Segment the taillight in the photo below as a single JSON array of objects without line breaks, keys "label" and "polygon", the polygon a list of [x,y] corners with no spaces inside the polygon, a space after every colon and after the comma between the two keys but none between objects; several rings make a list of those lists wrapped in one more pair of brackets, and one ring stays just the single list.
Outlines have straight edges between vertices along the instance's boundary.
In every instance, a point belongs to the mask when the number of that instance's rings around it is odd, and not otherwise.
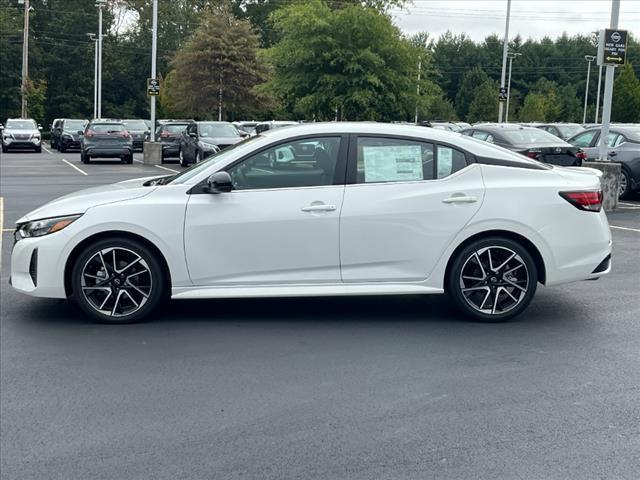
[{"label": "taillight", "polygon": [[91,130],[87,130],[84,135],[86,137],[91,137],[95,136],[95,132]]},{"label": "taillight", "polygon": [[122,136],[125,138],[130,138],[130,135],[128,131],[125,130],[122,132]]},{"label": "taillight", "polygon": [[581,191],[559,192],[560,196],[562,197],[577,208],[581,210],[597,212],[601,211],[603,195],[601,190]]},{"label": "taillight", "polygon": [[537,159],[541,153],[541,150],[535,149],[530,149],[526,152],[526,156],[533,159]]},{"label": "taillight", "polygon": [[170,133],[166,131],[162,131],[160,137],[163,138],[168,138],[170,135]]},{"label": "taillight", "polygon": [[576,152],[575,157],[581,160],[586,161],[587,159],[587,155],[584,151],[578,150],[580,151]]}]

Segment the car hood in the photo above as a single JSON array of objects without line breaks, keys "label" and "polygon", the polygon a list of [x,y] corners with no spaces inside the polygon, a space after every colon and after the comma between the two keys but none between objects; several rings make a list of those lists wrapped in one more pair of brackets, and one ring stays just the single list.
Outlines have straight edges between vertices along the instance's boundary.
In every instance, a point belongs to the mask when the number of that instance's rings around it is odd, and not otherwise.
[{"label": "car hood", "polygon": [[13,129],[4,127],[6,128],[3,130],[3,134],[27,134],[31,135],[40,134],[40,131],[37,129]]},{"label": "car hood", "polygon": [[83,214],[89,209],[97,206],[141,197],[150,194],[156,187],[150,186],[146,188],[143,184],[152,178],[158,178],[158,176],[149,177],[134,179],[112,184],[84,189],[58,198],[30,212],[19,219],[16,223],[22,223],[39,219],[76,214]]}]

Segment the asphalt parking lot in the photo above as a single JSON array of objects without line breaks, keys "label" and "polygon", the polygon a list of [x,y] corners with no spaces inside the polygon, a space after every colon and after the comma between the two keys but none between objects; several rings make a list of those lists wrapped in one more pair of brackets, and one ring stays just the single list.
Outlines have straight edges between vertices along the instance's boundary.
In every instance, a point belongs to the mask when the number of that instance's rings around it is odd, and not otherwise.
[{"label": "asphalt parking lot", "polygon": [[84,187],[182,169],[176,163],[160,167],[104,162],[82,166],[78,153],[2,153],[0,164],[2,247],[0,274],[0,476],[4,479],[375,479],[536,479],[638,479],[640,465],[640,197],[625,202],[609,216],[614,239],[613,272],[601,280],[540,289],[531,306],[517,321],[503,324],[468,324],[440,297],[405,297],[188,301],[170,303],[151,323],[122,326],[93,325],[69,303],[29,298],[13,291],[8,284],[13,223],[23,214],[56,197]]}]

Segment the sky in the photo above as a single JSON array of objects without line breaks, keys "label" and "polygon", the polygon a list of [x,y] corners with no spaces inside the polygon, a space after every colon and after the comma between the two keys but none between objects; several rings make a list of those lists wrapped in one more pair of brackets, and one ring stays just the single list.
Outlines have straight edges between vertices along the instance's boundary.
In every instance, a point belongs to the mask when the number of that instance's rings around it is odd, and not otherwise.
[{"label": "sky", "polygon": [[[507,0],[414,0],[402,9],[393,9],[391,13],[396,24],[406,33],[411,34],[423,31],[429,32],[433,38],[437,38],[448,30],[458,34],[463,32],[478,42],[493,33],[504,36]],[[548,36],[554,39],[566,31],[569,35],[584,34],[607,27],[610,21],[611,7],[611,0],[512,0],[509,38],[513,38],[519,33],[524,39],[531,38],[538,39]],[[640,0],[621,0],[619,28],[630,30],[636,38],[640,35]]]}]

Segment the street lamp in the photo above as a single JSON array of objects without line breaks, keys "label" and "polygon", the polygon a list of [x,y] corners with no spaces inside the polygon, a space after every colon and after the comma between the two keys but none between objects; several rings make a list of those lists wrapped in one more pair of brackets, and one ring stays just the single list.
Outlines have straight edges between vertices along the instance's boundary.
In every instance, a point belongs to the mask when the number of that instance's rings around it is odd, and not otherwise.
[{"label": "street lamp", "polygon": [[[509,24],[510,20],[511,0],[507,0],[507,7],[505,29],[505,33],[503,45],[503,51],[502,66],[500,86],[501,89],[504,89],[505,85],[506,67],[507,60],[508,46]],[[499,100],[499,105],[498,122],[502,124],[503,118],[503,102]]]},{"label": "street lamp", "polygon": [[101,108],[102,98],[102,44],[103,30],[102,26],[103,22],[103,8],[107,5],[107,0],[95,0],[95,6],[98,8],[99,14],[98,43],[97,44],[98,48],[97,63],[97,97],[96,118],[102,118]]},{"label": "street lamp", "polygon": [[97,114],[98,78],[98,41],[95,33],[86,33],[91,41],[94,42],[94,88],[93,111],[93,119],[97,119]]},{"label": "street lamp", "polygon": [[29,13],[34,8],[29,6],[29,0],[19,0],[17,4],[24,4],[24,15],[23,38],[22,65],[21,97],[21,118],[27,118],[27,92],[28,70],[28,60],[29,26]]},{"label": "street lamp", "polygon": [[521,53],[511,52],[507,52],[507,56],[509,60],[509,68],[508,79],[507,94],[506,107],[505,118],[505,122],[508,122],[509,109],[510,97],[510,89],[512,69],[512,65],[513,59],[517,57],[522,55]]},{"label": "street lamp", "polygon": [[590,73],[590,68],[591,64],[596,58],[595,56],[591,55],[585,55],[585,59],[588,63],[587,75],[585,91],[584,107],[583,114],[583,122],[581,123],[585,124],[586,122],[586,117],[588,98],[589,81]]}]

